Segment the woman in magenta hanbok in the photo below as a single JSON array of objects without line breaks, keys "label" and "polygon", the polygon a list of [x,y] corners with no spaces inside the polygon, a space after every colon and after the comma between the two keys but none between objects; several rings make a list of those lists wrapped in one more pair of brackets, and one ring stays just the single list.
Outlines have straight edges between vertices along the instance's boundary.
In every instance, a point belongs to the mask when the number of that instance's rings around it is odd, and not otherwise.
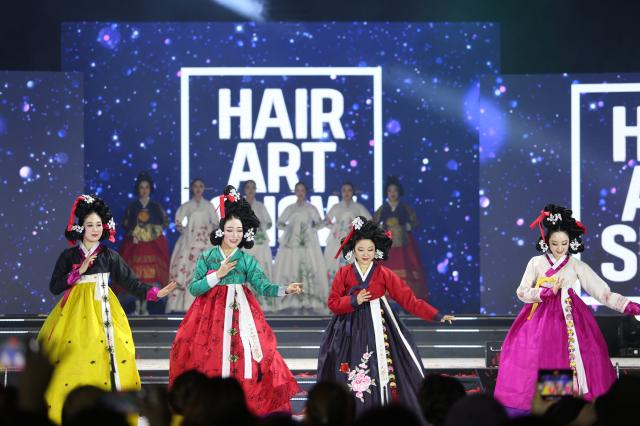
[{"label": "woman in magenta hanbok", "polygon": [[627,315],[640,315],[640,305],[630,301],[625,297],[611,291],[609,287],[587,264],[570,255],[585,251],[581,238],[587,229],[573,218],[571,210],[548,204],[531,226],[539,226],[542,235],[535,247],[543,254],[530,260],[517,291],[518,298],[526,304],[518,315],[510,329],[503,344],[495,395],[500,402],[513,412],[530,410],[536,387],[538,369],[572,369],[576,393],[589,400],[599,396],[606,392],[617,378],[608,354],[606,343],[590,309],[573,289],[578,280],[581,288],[605,306]]}]

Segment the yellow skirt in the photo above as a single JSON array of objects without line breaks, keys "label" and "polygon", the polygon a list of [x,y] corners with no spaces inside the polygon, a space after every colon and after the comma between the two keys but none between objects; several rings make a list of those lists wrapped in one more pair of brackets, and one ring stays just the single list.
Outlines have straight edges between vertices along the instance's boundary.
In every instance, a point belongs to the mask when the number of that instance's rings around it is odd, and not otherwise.
[{"label": "yellow skirt", "polygon": [[[53,422],[60,424],[63,404],[69,392],[78,386],[91,385],[107,390],[140,390],[140,379],[135,360],[135,347],[127,318],[117,298],[101,273],[82,277],[82,282],[75,285],[71,290],[63,306],[64,298],[57,304],[46,320],[38,336],[38,340],[47,352],[55,368],[53,377],[45,396],[49,409],[49,416]],[[114,372],[113,379],[111,373],[112,367]]]}]

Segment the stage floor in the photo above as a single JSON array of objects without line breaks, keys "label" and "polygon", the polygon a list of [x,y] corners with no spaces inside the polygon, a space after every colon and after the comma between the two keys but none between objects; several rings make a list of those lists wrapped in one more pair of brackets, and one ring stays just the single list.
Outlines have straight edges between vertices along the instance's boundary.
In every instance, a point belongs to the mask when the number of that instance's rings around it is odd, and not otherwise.
[{"label": "stage floor", "polygon": [[[434,372],[448,374],[458,378],[469,392],[493,392],[498,368],[488,365],[500,349],[514,317],[496,316],[459,315],[453,325],[426,322],[412,316],[401,316],[402,320],[409,329],[417,345],[427,373]],[[276,336],[279,350],[301,387],[301,391],[292,400],[293,412],[301,412],[309,389],[316,383],[317,358],[321,339],[330,317],[326,316],[297,317],[267,314],[267,319]],[[164,385],[168,382],[169,352],[177,329],[183,317],[179,315],[160,316],[130,317],[129,320],[136,345],[136,356],[143,386]],[[620,357],[619,325],[636,320],[618,316],[598,316],[597,320],[607,342],[612,364],[618,368],[620,374],[640,374],[640,357]],[[0,338],[13,335],[21,338],[35,337],[45,320],[45,316],[0,316]],[[20,372],[8,371],[3,374],[4,383],[16,383]],[[636,321],[631,327],[640,327],[640,322]]]}]

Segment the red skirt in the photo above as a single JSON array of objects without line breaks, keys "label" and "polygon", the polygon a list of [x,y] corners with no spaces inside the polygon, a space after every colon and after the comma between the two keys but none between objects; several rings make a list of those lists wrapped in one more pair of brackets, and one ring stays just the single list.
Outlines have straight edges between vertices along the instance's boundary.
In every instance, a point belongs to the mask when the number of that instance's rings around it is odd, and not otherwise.
[{"label": "red skirt", "polygon": [[385,262],[385,266],[390,269],[409,285],[417,297],[426,301],[428,296],[426,277],[424,270],[420,261],[420,257],[416,242],[412,235],[409,232],[407,244],[400,246],[391,248],[389,252],[388,258]]},{"label": "red skirt", "polygon": [[127,264],[132,268],[136,275],[142,282],[149,283],[153,283],[158,282],[163,286],[167,284],[169,279],[169,260],[168,243],[163,234],[155,240],[147,242],[140,242],[135,245],[129,236],[125,239],[120,247],[119,252]]},{"label": "red skirt", "polygon": [[[263,313],[255,297],[248,288],[244,287],[245,292],[256,327],[264,358],[258,363],[252,359],[252,379],[244,379],[244,357],[252,354],[244,354],[239,332],[231,336],[231,353],[232,357],[230,375],[242,385],[249,408],[256,414],[261,415],[279,411],[291,411],[290,400],[299,390],[299,386],[281,355],[277,351],[276,338],[266,321]],[[227,286],[220,285],[197,297],[187,312],[177,331],[170,355],[169,386],[182,373],[194,369],[211,377],[222,376],[223,337]],[[235,330],[239,330],[238,319],[239,310],[234,310],[232,326]]]}]

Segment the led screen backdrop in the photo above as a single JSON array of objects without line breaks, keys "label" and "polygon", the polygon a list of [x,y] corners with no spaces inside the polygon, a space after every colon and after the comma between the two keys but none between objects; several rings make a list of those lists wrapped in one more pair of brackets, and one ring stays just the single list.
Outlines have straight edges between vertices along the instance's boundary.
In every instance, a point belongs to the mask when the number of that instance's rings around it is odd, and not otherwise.
[{"label": "led screen backdrop", "polygon": [[[534,246],[540,232],[527,227],[547,203],[570,206],[586,227],[585,250],[581,257],[608,283],[613,291],[632,297],[640,296],[640,286],[638,282],[638,219],[636,212],[640,204],[640,170],[638,164],[640,125],[639,109],[640,101],[640,75],[564,75],[501,76],[484,79],[481,84],[480,122],[480,172],[482,313],[515,313],[523,306],[514,295],[529,258],[538,254]],[[598,313],[614,313],[610,310],[599,308]],[[598,303],[584,294],[587,303]]]},{"label": "led screen backdrop", "polygon": [[[227,183],[238,183],[250,176],[258,182],[259,194],[276,218],[289,201],[296,180],[302,180],[309,188],[310,199],[322,212],[336,202],[341,181],[353,181],[359,199],[371,212],[383,202],[383,181],[387,175],[399,176],[404,187],[404,200],[415,206],[420,224],[414,231],[425,268],[432,301],[442,309],[460,312],[479,311],[478,206],[478,138],[476,117],[470,112],[477,106],[479,77],[499,72],[499,29],[491,23],[388,24],[382,23],[240,23],[155,23],[70,23],[63,26],[63,69],[82,72],[85,78],[86,189],[105,195],[119,217],[133,196],[133,182],[139,170],[149,170],[158,185],[154,198],[162,203],[170,216],[188,196],[185,186],[192,177],[202,176],[211,189],[205,195],[214,198]],[[167,232],[173,242],[176,232]]]},{"label": "led screen backdrop", "polygon": [[84,160],[83,131],[82,76],[76,73],[20,72],[0,72],[0,214],[0,223],[3,239],[3,247],[0,253],[0,314],[48,313],[57,299],[49,291],[49,282],[54,265],[60,252],[68,246],[63,234],[75,196],[83,190],[83,164]]}]

